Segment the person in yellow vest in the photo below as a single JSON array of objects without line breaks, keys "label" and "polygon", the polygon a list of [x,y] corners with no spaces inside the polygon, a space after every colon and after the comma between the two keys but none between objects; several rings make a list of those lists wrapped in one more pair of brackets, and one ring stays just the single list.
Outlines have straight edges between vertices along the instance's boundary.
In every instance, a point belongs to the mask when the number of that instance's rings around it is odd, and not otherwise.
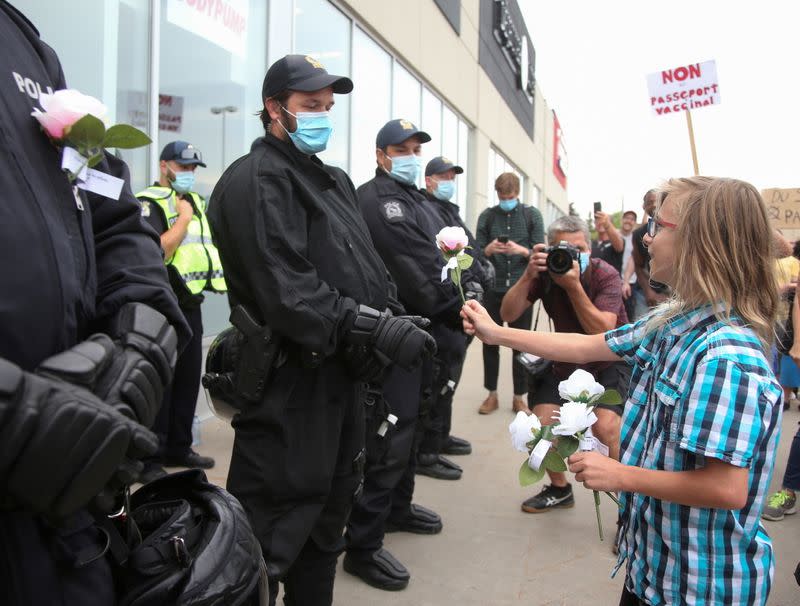
[{"label": "person in yellow vest", "polygon": [[194,191],[195,173],[198,166],[206,167],[200,151],[185,141],[172,141],[165,146],[160,157],[160,180],[136,195],[142,205],[142,216],[159,234],[171,285],[177,296],[180,307],[193,332],[193,337],[178,359],[172,386],[167,390],[153,430],[159,436],[159,450],[155,458],[147,461],[142,478],[143,483],[165,475],[164,466],[193,467],[207,469],[214,467],[215,461],[192,450],[192,426],[201,377],[203,325],[201,311],[204,291],[223,292],[227,290],[217,249],[212,242],[211,231],[206,218],[206,203],[203,197]]}]

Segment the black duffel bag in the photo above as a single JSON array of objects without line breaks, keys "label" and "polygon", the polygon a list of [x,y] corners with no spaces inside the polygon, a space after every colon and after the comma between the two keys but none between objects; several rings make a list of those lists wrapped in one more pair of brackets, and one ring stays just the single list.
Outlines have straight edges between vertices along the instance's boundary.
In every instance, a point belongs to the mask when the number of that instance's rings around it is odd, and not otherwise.
[{"label": "black duffel bag", "polygon": [[127,558],[117,571],[119,606],[153,606],[190,605],[194,606],[267,604],[268,599],[267,575],[261,549],[242,506],[234,497],[220,487],[210,484],[201,470],[193,469],[162,477],[140,488],[130,499],[130,515],[141,538],[127,553]]}]

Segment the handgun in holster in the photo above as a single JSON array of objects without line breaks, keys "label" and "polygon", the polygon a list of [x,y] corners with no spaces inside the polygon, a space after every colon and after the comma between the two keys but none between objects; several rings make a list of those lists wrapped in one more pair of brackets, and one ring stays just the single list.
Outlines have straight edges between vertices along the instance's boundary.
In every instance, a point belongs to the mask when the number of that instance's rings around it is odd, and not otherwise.
[{"label": "handgun in holster", "polygon": [[257,402],[261,400],[272,369],[280,364],[281,352],[280,339],[269,326],[259,324],[243,305],[238,305],[231,310],[230,321],[244,336],[240,356],[234,376],[234,382],[237,393],[246,400]]}]

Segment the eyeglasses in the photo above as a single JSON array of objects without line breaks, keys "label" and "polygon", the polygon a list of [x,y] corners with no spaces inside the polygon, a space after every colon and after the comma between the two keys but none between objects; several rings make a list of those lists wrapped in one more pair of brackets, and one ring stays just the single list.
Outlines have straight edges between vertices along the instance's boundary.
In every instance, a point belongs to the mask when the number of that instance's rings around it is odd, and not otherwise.
[{"label": "eyeglasses", "polygon": [[652,217],[648,219],[646,232],[648,236],[652,238],[663,228],[668,228],[673,229],[677,228],[677,224],[665,222],[661,220],[652,218]]},{"label": "eyeglasses", "polygon": [[198,150],[194,148],[188,147],[180,151],[179,158],[183,160],[195,160],[199,162],[203,162],[202,157],[202,153]]}]

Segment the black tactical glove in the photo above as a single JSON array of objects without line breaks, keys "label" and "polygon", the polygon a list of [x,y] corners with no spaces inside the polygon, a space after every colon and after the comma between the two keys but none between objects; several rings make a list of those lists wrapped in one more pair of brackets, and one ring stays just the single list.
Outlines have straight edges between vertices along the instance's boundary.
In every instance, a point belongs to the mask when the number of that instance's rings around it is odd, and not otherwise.
[{"label": "black tactical glove", "polygon": [[[113,354],[109,367],[97,380],[93,391],[97,396],[147,427],[151,427],[161,405],[164,391],[171,381],[177,357],[177,336],[175,330],[161,313],[146,305],[139,303],[128,303],[122,307],[112,319],[107,331],[112,339]],[[91,339],[98,339],[102,335],[96,335]]]},{"label": "black tactical glove", "polygon": [[484,294],[484,290],[482,285],[478,282],[474,281],[470,281],[463,284],[465,299],[468,300],[474,300],[479,303],[483,303]]},{"label": "black tactical glove", "polygon": [[386,313],[382,313],[365,305],[359,305],[351,330],[347,337],[352,345],[370,345],[376,354],[381,354],[405,370],[413,369],[424,357],[432,355],[436,350],[436,344],[433,338],[426,332],[416,326],[414,322],[402,317],[393,317]]},{"label": "black tactical glove", "polygon": [[[26,509],[58,518],[66,516],[85,506],[103,489],[126,457],[137,458],[155,453],[158,441],[151,432],[100,400],[86,389],[47,375],[47,371],[25,372],[9,361],[0,359],[0,487],[4,500],[22,506]],[[88,358],[82,355],[62,357],[73,350],[43,361],[42,367],[61,372],[61,364],[81,363],[83,368],[65,368],[63,374],[81,375],[90,382],[92,362],[86,362],[99,353],[93,343],[79,344],[90,353]]]}]

